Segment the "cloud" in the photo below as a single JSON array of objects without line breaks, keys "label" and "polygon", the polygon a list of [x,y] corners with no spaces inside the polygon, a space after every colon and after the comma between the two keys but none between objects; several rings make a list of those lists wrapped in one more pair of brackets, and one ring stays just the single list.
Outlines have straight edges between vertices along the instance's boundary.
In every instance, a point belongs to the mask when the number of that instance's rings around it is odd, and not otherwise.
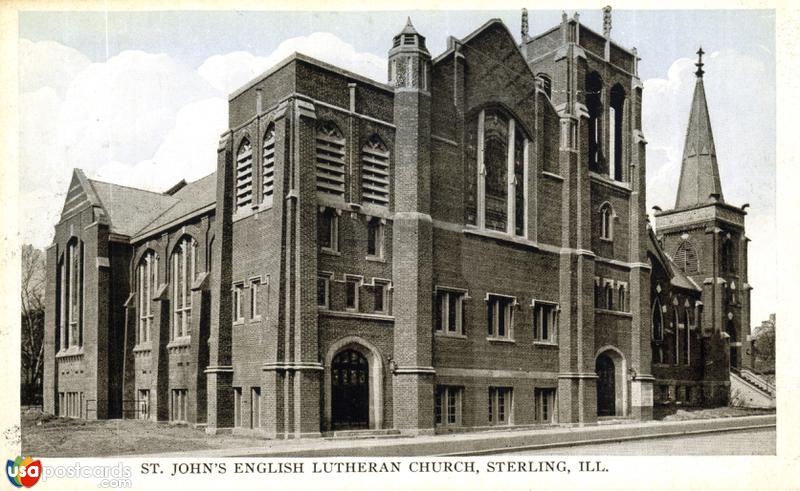
[{"label": "cloud", "polygon": [[[733,50],[713,52],[706,59],[704,82],[725,201],[734,205],[752,203],[746,219],[748,236],[755,238],[749,247],[749,281],[755,288],[753,295],[753,322],[765,317],[776,307],[776,288],[775,165],[775,79],[762,62]],[[649,79],[644,81],[643,130],[647,139],[647,195],[648,207],[656,205],[666,210],[674,206],[681,166],[683,148],[692,97],[696,81],[694,60],[680,59],[671,64],[665,79]]]},{"label": "cloud", "polygon": [[357,52],[354,47],[331,33],[318,32],[310,35],[292,38],[282,42],[272,53],[266,56],[256,56],[250,53],[241,51],[209,57],[198,69],[198,73],[213,86],[224,93],[229,94],[295,52],[299,52],[339,67],[378,81],[385,81],[387,74],[387,60],[373,54]]},{"label": "cloud", "polygon": [[351,46],[330,33],[315,33],[286,40],[266,56],[241,51],[211,56],[195,70],[166,55],[133,50],[124,51],[103,62],[93,63],[79,51],[52,41],[33,42],[20,39],[20,101],[25,110],[20,115],[20,194],[27,204],[21,223],[22,240],[40,247],[49,245],[54,225],[58,220],[73,168],[78,166],[91,178],[161,191],[183,178],[192,181],[216,169],[216,150],[220,134],[227,128],[227,95],[296,51],[378,80],[385,79],[386,60],[371,54],[358,52]]}]

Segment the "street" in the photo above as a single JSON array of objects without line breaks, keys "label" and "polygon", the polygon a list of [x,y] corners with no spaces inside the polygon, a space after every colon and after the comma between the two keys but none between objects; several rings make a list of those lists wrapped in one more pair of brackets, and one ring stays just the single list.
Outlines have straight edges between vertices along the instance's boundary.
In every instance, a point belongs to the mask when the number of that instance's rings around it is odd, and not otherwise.
[{"label": "street", "polygon": [[760,429],[671,437],[583,445],[567,447],[516,451],[512,453],[505,453],[501,455],[563,455],[576,456],[580,455],[629,456],[647,456],[651,455],[668,456],[719,455],[776,455],[776,428],[763,428]]}]

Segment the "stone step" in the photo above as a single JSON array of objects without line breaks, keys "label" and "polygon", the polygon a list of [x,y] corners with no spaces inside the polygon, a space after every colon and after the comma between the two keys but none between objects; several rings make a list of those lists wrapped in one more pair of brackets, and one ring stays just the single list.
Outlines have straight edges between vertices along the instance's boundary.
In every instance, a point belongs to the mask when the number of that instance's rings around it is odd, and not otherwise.
[{"label": "stone step", "polygon": [[326,438],[333,439],[354,439],[402,437],[401,432],[396,429],[374,429],[372,430],[336,430],[326,434]]}]

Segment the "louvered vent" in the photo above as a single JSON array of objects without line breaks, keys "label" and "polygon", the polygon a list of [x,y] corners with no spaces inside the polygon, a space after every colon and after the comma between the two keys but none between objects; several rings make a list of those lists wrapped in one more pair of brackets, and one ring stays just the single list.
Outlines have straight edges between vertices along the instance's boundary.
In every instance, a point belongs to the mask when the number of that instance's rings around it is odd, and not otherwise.
[{"label": "louvered vent", "polygon": [[240,146],[237,156],[236,202],[236,206],[237,210],[246,207],[252,203],[252,187],[253,177],[252,173],[253,167],[253,158],[252,147],[249,141],[245,139]]},{"label": "louvered vent", "polygon": [[263,161],[262,165],[263,181],[263,204],[267,206],[271,206],[273,200],[275,172],[275,131],[274,126],[270,126],[265,134],[263,144]]},{"label": "louvered vent", "polygon": [[674,261],[684,274],[696,274],[699,272],[697,255],[695,249],[689,241],[683,241],[678,247],[675,254]]},{"label": "louvered vent", "polygon": [[338,197],[344,197],[345,183],[345,153],[344,149],[345,141],[337,127],[332,123],[327,122],[319,125],[317,129],[316,140],[316,155],[317,167],[316,180],[318,193],[323,193]]},{"label": "louvered vent", "polygon": [[388,206],[389,200],[389,152],[379,137],[373,135],[364,146],[362,150],[362,201],[366,203],[370,203],[384,206]]}]

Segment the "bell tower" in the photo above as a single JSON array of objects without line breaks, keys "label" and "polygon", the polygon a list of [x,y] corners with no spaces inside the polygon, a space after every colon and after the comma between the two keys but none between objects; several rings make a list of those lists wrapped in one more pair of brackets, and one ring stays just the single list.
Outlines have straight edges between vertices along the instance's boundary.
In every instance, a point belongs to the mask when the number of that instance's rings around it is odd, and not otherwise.
[{"label": "bell tower", "polygon": [[432,366],[432,299],[433,284],[432,243],[430,143],[431,137],[430,55],[425,45],[425,38],[416,31],[409,19],[403,30],[393,38],[393,45],[389,52],[389,82],[394,88],[395,159],[394,166],[395,197],[393,227],[393,251],[394,311],[395,315],[393,367],[393,418],[395,428],[412,433],[433,433],[433,380],[435,372]]},{"label": "bell tower", "polygon": [[750,330],[750,287],[747,274],[747,244],[749,240],[745,234],[746,205],[739,207],[726,203],[724,199],[704,84],[703,51],[701,47],[697,52],[698,56],[695,87],[686,134],[679,185],[674,209],[656,213],[657,233],[665,251],[675,262],[702,290],[703,312],[697,317],[701,324],[706,370],[718,375],[742,366],[742,346]]}]

